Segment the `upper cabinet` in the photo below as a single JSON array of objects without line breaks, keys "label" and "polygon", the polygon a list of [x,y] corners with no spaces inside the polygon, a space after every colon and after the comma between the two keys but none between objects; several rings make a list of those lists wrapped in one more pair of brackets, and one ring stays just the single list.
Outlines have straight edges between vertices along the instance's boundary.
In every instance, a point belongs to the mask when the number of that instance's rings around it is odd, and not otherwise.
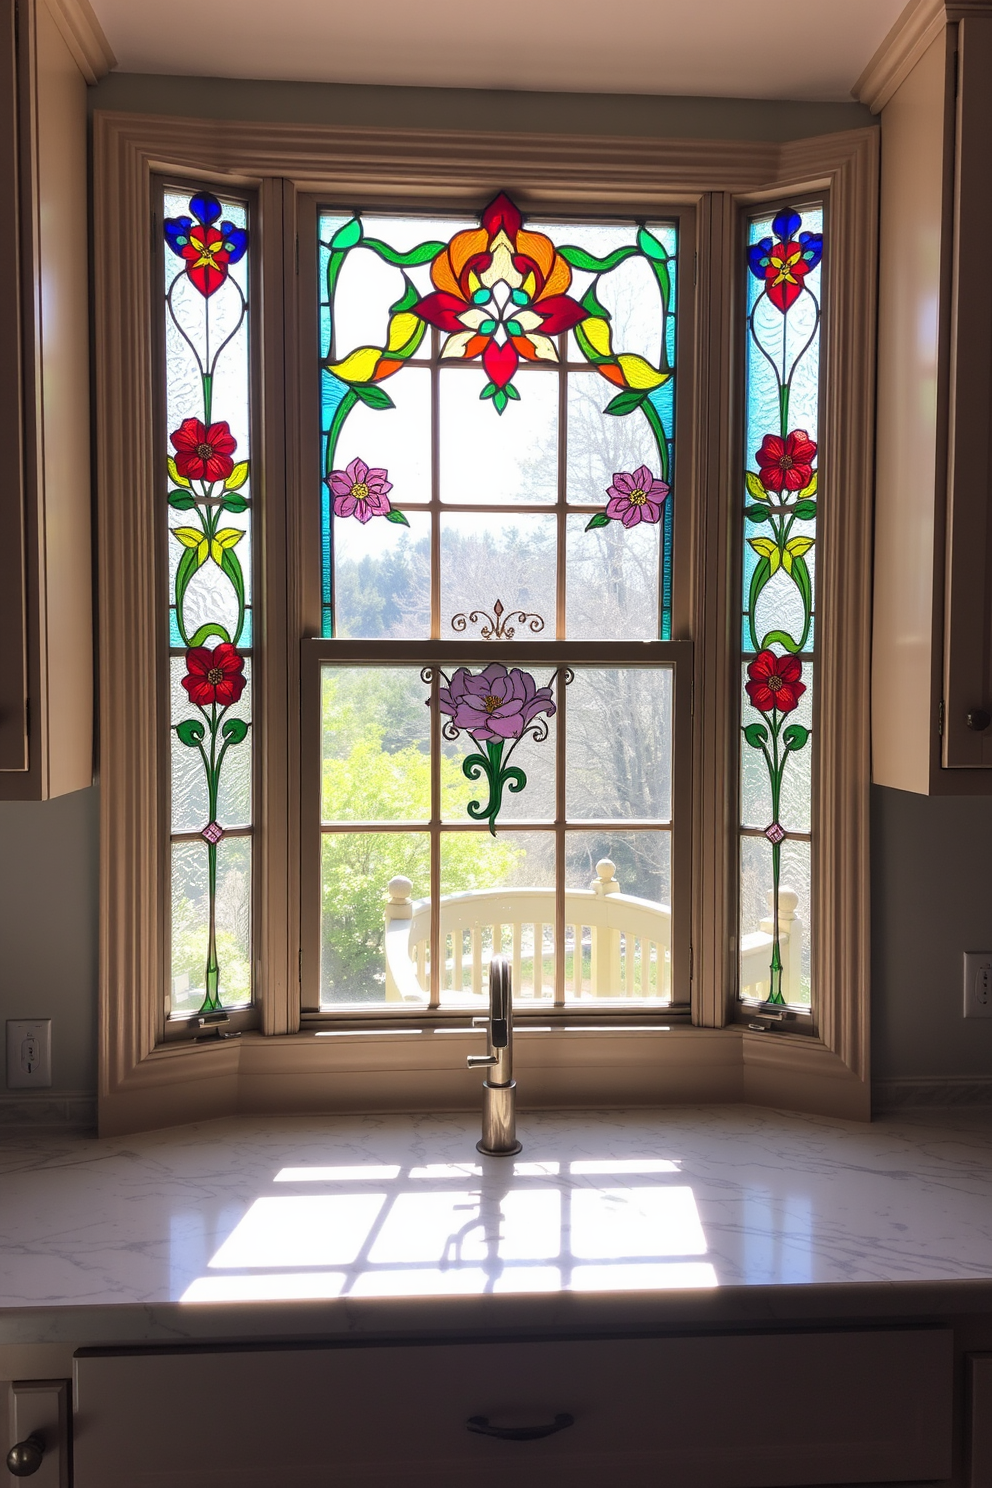
[{"label": "upper cabinet", "polygon": [[45,799],[90,785],[93,774],[93,643],[92,602],[86,85],[107,69],[113,60],[86,0],[0,0],[0,176],[5,202],[0,235],[0,436],[5,455],[0,497],[0,799]]},{"label": "upper cabinet", "polygon": [[875,782],[925,794],[992,794],[992,278],[988,264],[992,217],[992,0],[921,1],[899,21],[857,85],[859,96],[881,115],[882,135],[872,733]]}]

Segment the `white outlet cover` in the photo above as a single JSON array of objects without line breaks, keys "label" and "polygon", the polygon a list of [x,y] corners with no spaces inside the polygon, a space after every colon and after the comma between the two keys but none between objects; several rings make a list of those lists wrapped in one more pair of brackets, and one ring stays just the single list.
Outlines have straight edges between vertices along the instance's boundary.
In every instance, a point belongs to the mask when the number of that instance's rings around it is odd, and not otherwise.
[{"label": "white outlet cover", "polygon": [[964,981],[963,1018],[992,1018],[992,952],[964,953]]},{"label": "white outlet cover", "polygon": [[8,1020],[6,1024],[6,1082],[8,1089],[38,1089],[51,1087],[51,1019],[32,1019],[28,1020]]}]

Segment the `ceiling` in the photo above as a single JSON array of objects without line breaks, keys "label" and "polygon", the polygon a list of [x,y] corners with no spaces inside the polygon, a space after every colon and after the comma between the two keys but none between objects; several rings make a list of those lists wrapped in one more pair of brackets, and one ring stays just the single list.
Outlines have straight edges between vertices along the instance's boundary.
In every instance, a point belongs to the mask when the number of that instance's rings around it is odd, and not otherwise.
[{"label": "ceiling", "polygon": [[902,10],[906,0],[788,0],[780,5],[752,0],[522,0],[501,0],[495,9],[446,0],[244,0],[178,0],[91,0],[122,71],[187,75],[398,85],[850,101],[851,87]]}]

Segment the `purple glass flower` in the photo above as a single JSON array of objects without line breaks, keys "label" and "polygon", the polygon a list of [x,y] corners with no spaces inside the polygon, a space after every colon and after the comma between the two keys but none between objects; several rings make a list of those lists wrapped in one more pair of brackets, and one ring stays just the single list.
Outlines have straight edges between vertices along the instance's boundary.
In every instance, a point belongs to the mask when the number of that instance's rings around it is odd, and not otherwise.
[{"label": "purple glass flower", "polygon": [[518,740],[536,716],[544,712],[551,717],[556,711],[550,687],[537,688],[533,676],[516,668],[509,671],[502,664],[493,663],[480,673],[474,676],[464,667],[458,668],[451,677],[450,686],[439,690],[439,710],[450,716],[455,726],[468,732],[475,741],[480,743],[492,740]]},{"label": "purple glass flower", "polygon": [[335,516],[346,518],[354,515],[362,523],[366,523],[374,516],[388,516],[391,510],[388,493],[393,487],[387,478],[388,472],[381,468],[370,468],[361,458],[356,458],[343,470],[335,470],[325,478],[334,499],[333,508]]},{"label": "purple glass flower", "polygon": [[614,473],[613,483],[606,492],[610,499],[605,510],[607,518],[621,521],[625,527],[630,528],[642,522],[655,523],[659,521],[662,505],[669,492],[669,485],[653,476],[649,468],[643,465],[631,473]]}]

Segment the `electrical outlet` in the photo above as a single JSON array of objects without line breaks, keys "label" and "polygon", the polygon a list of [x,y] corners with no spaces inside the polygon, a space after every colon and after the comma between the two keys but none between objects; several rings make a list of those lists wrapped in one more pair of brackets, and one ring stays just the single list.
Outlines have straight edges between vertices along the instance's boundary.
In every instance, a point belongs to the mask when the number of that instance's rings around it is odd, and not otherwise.
[{"label": "electrical outlet", "polygon": [[52,1083],[51,1066],[51,1019],[8,1020],[6,1024],[6,1081],[8,1089],[41,1088],[50,1087]]},{"label": "electrical outlet", "polygon": [[964,953],[964,994],[963,1017],[968,1018],[992,1018],[992,952],[986,953]]}]

